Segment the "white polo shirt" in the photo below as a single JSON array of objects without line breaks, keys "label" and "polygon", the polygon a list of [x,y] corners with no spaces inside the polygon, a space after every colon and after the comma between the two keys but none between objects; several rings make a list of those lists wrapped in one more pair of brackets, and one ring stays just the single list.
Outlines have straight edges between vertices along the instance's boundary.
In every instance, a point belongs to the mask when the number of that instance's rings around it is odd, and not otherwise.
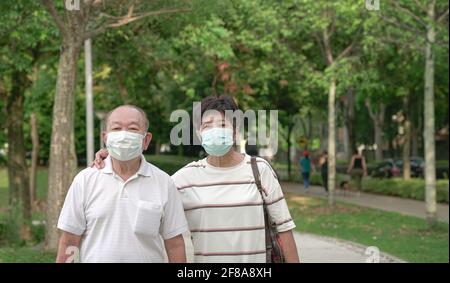
[{"label": "white polo shirt", "polygon": [[60,216],[57,227],[64,231],[82,236],[80,251],[80,262],[164,262],[164,256],[163,239],[170,239],[188,230],[186,221],[180,197],[170,176],[145,160],[143,155],[140,167],[137,173],[125,182],[113,171],[110,156],[105,161],[105,167],[101,170],[93,168],[87,168],[81,171],[75,178],[67,194]]}]

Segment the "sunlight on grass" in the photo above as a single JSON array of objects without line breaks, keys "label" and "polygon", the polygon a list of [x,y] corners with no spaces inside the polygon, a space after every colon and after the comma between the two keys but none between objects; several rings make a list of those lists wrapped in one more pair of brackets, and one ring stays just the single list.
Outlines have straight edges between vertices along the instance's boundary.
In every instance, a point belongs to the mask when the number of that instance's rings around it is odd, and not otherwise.
[{"label": "sunlight on grass", "polygon": [[44,252],[39,249],[31,247],[9,247],[5,248],[0,248],[0,263],[54,263],[55,261],[56,255],[53,253]]},{"label": "sunlight on grass", "polygon": [[436,229],[429,229],[425,220],[396,213],[361,207],[354,205],[338,202],[334,207],[330,207],[325,199],[299,197],[286,194],[286,198],[293,218],[297,226],[296,230],[348,240],[368,246],[378,246],[381,251],[411,262],[449,262],[449,231],[448,223],[439,223]]}]

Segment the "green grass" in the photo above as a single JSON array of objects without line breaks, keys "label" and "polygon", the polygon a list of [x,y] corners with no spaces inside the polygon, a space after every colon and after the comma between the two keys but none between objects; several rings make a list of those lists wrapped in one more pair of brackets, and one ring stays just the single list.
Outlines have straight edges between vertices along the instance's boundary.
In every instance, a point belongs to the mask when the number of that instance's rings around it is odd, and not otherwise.
[{"label": "green grass", "polygon": [[8,187],[7,170],[4,168],[0,168],[0,214],[1,214],[3,209],[6,208],[6,207],[8,203]]},{"label": "green grass", "polygon": [[[2,213],[1,208],[5,208],[8,203],[8,184],[7,169],[4,167],[0,167],[0,214]],[[38,168],[37,185],[37,198],[41,200],[46,198],[47,192],[48,169],[44,167]]]},{"label": "green grass", "polygon": [[298,231],[333,237],[358,243],[368,246],[377,246],[380,250],[409,262],[449,262],[449,226],[445,223],[439,223],[436,228],[431,230],[427,228],[427,224],[425,220],[392,212],[387,212],[338,202],[334,208],[330,208],[324,199],[295,196],[287,193],[286,197]]},{"label": "green grass", "polygon": [[29,247],[0,247],[0,263],[51,263],[55,262],[56,255],[53,253],[42,252],[40,249]]}]

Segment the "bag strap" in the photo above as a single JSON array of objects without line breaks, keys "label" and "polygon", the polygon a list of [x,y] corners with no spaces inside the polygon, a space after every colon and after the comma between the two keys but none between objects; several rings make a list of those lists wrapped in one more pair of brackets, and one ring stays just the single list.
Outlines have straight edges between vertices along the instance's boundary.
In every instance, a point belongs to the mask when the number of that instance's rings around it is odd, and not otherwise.
[{"label": "bag strap", "polygon": [[270,236],[270,218],[267,207],[266,202],[264,198],[264,191],[262,187],[260,175],[257,165],[256,157],[252,156],[251,159],[251,165],[253,174],[257,188],[260,193],[262,199],[263,205],[264,218],[265,230],[266,254],[266,263],[272,263],[272,258],[271,254],[272,254],[273,247]]},{"label": "bag strap", "polygon": [[262,187],[260,178],[260,174],[257,166],[256,157],[252,156],[251,159],[251,166],[256,185],[257,185],[258,191],[260,191],[261,193]]},{"label": "bag strap", "polygon": [[260,173],[257,166],[257,162],[256,157],[252,156],[251,159],[251,165],[253,173],[254,180],[259,192],[260,192],[263,203],[264,210],[266,210],[266,203],[264,197],[264,190],[262,187],[260,175]]},{"label": "bag strap", "polygon": [[256,185],[261,196],[263,204],[263,208],[265,217],[265,222],[266,222],[268,226],[267,227],[273,226],[273,224],[269,213],[268,210],[264,195],[268,196],[267,195],[266,191],[263,189],[261,181],[260,174],[257,164],[256,156],[252,156],[251,159],[251,165],[255,182]]}]

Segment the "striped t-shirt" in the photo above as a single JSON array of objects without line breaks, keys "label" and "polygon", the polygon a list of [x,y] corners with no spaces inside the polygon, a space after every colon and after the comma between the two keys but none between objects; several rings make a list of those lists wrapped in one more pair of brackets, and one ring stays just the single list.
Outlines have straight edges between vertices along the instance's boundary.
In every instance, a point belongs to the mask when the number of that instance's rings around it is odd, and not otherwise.
[{"label": "striped t-shirt", "polygon": [[[261,195],[256,186],[251,167],[249,154],[245,156],[241,163],[235,166],[226,168],[213,166],[204,159],[186,165],[172,176],[176,186],[181,195],[185,212],[192,238],[194,249],[194,262],[265,262],[265,234],[263,209]],[[276,223],[279,233],[295,228],[275,172],[263,158],[256,158],[261,177],[262,186],[265,192],[265,198],[269,213]]]}]

